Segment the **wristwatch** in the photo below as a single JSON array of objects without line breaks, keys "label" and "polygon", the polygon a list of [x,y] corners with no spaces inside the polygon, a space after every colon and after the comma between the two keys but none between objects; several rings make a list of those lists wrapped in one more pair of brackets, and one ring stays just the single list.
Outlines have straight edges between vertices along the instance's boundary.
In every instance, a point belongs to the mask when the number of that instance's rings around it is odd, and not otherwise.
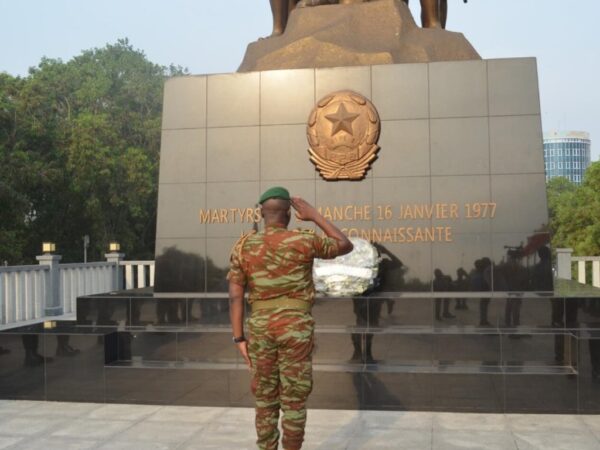
[{"label": "wristwatch", "polygon": [[233,343],[237,344],[246,341],[246,339],[244,335],[243,335],[239,337],[235,337],[235,335],[232,339]]}]

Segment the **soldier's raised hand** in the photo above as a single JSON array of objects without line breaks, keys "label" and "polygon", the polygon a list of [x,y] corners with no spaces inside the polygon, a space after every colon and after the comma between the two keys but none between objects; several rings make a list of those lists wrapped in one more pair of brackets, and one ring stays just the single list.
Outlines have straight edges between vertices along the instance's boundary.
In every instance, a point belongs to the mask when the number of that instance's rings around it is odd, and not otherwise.
[{"label": "soldier's raised hand", "polygon": [[296,212],[296,216],[298,220],[305,221],[313,221],[319,214],[317,210],[305,200],[299,197],[291,197],[291,203]]}]

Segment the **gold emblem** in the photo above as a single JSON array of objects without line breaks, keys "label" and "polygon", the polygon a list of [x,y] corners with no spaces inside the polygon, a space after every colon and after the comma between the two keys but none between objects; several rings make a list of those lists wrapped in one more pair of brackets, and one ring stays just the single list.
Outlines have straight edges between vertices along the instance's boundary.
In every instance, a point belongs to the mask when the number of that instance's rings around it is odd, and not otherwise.
[{"label": "gold emblem", "polygon": [[373,104],[363,96],[351,91],[340,91],[328,95],[319,101],[309,116],[307,134],[309,145],[310,160],[314,163],[324,179],[329,180],[349,179],[353,180],[362,179],[374,159],[379,148],[377,144],[380,131],[380,122],[378,114]]}]

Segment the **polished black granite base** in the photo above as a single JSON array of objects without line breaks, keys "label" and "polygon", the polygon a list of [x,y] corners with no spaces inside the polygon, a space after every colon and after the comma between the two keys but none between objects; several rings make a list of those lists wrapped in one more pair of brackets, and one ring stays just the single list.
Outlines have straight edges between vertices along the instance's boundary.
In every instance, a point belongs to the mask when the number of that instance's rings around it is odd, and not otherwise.
[{"label": "polished black granite base", "polygon": [[[560,281],[553,296],[525,293],[517,295],[445,293],[445,298],[414,295],[383,295],[355,298],[318,298],[313,311],[317,324],[314,358],[315,386],[310,399],[310,407],[321,408],[505,412],[600,413],[600,296],[596,290]],[[58,322],[48,329],[41,324],[0,331],[0,398],[189,405],[252,406],[253,400],[249,390],[249,375],[229,337],[228,300],[223,293],[204,298],[154,298],[151,290],[137,290],[78,298],[77,322]]]}]

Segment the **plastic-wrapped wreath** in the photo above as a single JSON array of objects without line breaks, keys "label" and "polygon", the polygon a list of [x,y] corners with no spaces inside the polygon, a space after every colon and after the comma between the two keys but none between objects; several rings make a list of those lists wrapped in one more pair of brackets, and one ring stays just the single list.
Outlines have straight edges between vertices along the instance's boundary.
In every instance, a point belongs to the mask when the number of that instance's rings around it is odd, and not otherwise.
[{"label": "plastic-wrapped wreath", "polygon": [[313,269],[313,276],[316,290],[320,293],[331,296],[350,296],[362,294],[373,287],[378,274],[378,269],[380,258],[376,249],[369,241],[359,238],[349,238],[354,246],[353,251],[348,254],[329,260],[315,259]]}]

